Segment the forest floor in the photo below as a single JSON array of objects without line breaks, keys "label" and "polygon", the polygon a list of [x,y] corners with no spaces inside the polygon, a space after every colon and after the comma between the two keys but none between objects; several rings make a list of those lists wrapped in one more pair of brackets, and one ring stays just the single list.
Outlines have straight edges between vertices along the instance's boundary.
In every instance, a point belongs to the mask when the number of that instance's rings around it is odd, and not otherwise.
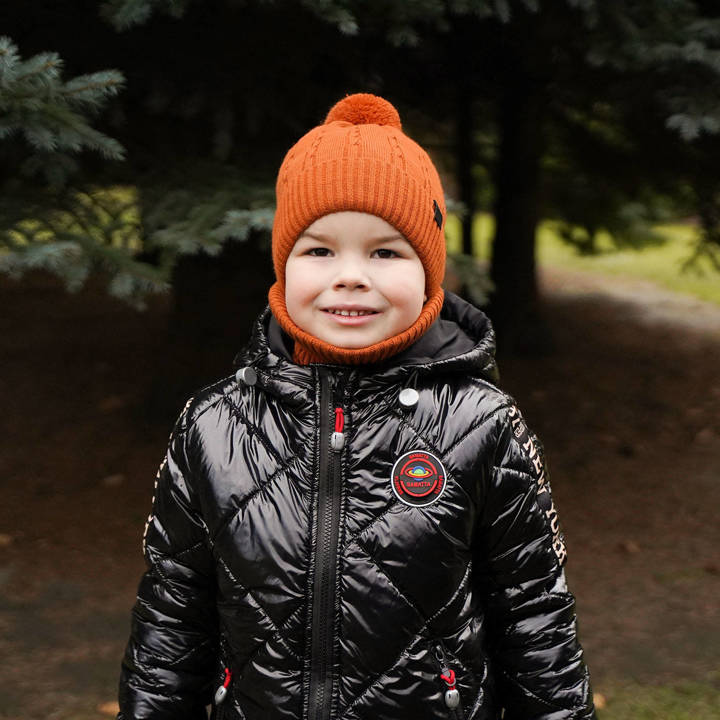
[{"label": "forest floor", "polygon": [[[554,337],[554,350],[541,357],[501,358],[502,383],[515,397],[529,423],[544,441],[554,492],[569,549],[568,580],[577,597],[580,631],[596,692],[604,697],[600,720],[638,717],[663,719],[720,717],[720,308],[661,290],[647,282],[547,270],[542,275],[546,319]],[[0,278],[0,480],[0,719],[14,720],[100,720],[114,716],[119,664],[129,627],[129,614],[143,565],[139,542],[152,495],[152,484],[178,406],[161,418],[146,412],[147,393],[162,394],[165,380],[184,359],[167,351],[167,300],[158,300],[142,315],[105,296],[97,286],[70,297],[53,282],[39,275],[21,283]],[[228,337],[218,377],[228,373],[242,338]],[[633,714],[632,703],[649,694],[656,699],[657,714]]]}]

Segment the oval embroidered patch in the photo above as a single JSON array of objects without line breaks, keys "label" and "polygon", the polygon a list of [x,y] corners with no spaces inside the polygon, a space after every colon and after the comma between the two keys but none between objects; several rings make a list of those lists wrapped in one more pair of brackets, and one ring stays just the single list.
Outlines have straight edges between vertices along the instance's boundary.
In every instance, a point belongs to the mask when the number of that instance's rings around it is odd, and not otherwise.
[{"label": "oval embroidered patch", "polygon": [[446,474],[444,466],[434,455],[423,451],[411,451],[398,458],[393,466],[391,476],[391,483],[393,491],[398,499],[408,505],[418,507],[426,506],[436,502],[444,490],[446,483]]}]

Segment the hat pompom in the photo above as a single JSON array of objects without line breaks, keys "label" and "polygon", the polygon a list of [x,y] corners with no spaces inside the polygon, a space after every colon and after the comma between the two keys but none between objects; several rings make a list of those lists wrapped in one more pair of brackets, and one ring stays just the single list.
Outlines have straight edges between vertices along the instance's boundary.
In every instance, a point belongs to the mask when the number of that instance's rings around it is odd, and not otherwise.
[{"label": "hat pompom", "polygon": [[367,93],[348,95],[333,106],[326,117],[325,124],[337,121],[344,121],[355,125],[368,124],[374,124],[394,127],[398,130],[402,129],[401,121],[398,113],[394,106],[383,98]]}]

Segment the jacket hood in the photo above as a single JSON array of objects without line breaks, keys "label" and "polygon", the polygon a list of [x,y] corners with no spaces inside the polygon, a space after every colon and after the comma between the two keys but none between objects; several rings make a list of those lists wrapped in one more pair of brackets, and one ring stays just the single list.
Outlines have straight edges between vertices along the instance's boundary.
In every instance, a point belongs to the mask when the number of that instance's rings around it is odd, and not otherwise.
[{"label": "jacket hood", "polygon": [[[446,291],[440,316],[417,342],[402,352],[380,363],[354,367],[350,369],[364,376],[371,376],[380,383],[404,381],[408,376],[420,377],[430,374],[449,374],[460,373],[480,377],[497,383],[498,371],[495,359],[495,336],[489,319],[483,312],[451,292]],[[283,395],[287,395],[287,383],[310,390],[313,385],[312,366],[300,366],[292,362],[293,341],[280,327],[267,306],[255,323],[249,344],[235,357],[234,367],[250,366],[260,372],[263,386],[270,390],[274,389]],[[324,367],[350,370],[348,366],[324,365]]]}]

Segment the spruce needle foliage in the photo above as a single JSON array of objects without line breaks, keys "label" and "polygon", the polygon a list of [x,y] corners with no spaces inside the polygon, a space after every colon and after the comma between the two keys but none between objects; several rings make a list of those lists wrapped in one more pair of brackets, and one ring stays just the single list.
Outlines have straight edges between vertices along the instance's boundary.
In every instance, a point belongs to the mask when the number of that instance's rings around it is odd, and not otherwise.
[{"label": "spruce needle foliage", "polygon": [[0,141],[18,137],[23,139],[31,152],[18,170],[27,176],[41,173],[49,184],[57,186],[64,184],[75,165],[70,156],[85,150],[96,152],[108,159],[119,160],[124,157],[124,150],[120,143],[91,126],[89,120],[104,107],[108,99],[116,95],[122,89],[124,82],[122,74],[114,70],[107,70],[76,77],[64,82],[62,78],[63,63],[57,53],[48,52],[23,60],[11,39],[3,36],[0,40]]},{"label": "spruce needle foliage", "polygon": [[127,203],[96,189],[80,189],[69,184],[79,167],[77,156],[86,151],[96,153],[108,160],[123,160],[125,152],[120,143],[92,126],[91,121],[123,87],[124,77],[116,70],[106,70],[63,80],[63,62],[57,53],[47,51],[24,60],[10,37],[0,37],[0,149],[4,158],[0,202],[0,271],[18,278],[29,270],[43,269],[59,276],[71,292],[80,289],[91,272],[102,268],[109,272],[111,279],[110,291],[118,295],[135,296],[165,287],[165,280],[154,268],[133,259],[130,238],[137,232],[137,221]]},{"label": "spruce needle foliage", "polygon": [[[60,277],[70,293],[80,290],[92,273],[102,273],[108,280],[108,292],[139,310],[146,308],[148,295],[169,292],[175,266],[180,256],[200,253],[217,256],[227,241],[249,241],[254,232],[260,237],[268,238],[274,215],[270,191],[230,180],[221,188],[171,188],[157,185],[142,196],[148,204],[147,212],[142,212],[138,188],[118,186],[83,189],[69,188],[50,197],[26,196],[24,202],[0,203],[0,271],[16,278],[31,270],[43,269]],[[239,199],[252,206],[244,210],[236,210]]]},{"label": "spruce needle foliage", "polygon": [[121,31],[146,22],[154,12],[160,12],[176,18],[182,17],[190,0],[109,0],[101,5],[101,15],[111,22],[116,29]]},{"label": "spruce needle foliage", "polygon": [[[87,151],[112,159],[122,158],[123,149],[93,126],[92,120],[122,86],[122,76],[110,70],[63,81],[61,58],[49,52],[24,60],[8,37],[0,42],[0,144],[26,150],[0,196],[1,244],[14,255],[0,263],[16,272],[45,262],[75,286],[96,266],[111,272],[112,291],[123,297],[168,286],[176,259],[190,253],[218,254],[224,243],[267,234],[272,222],[272,196],[259,187],[264,166],[255,167],[256,180],[227,177],[219,184],[197,166],[212,155],[220,173],[229,165],[253,169],[254,143],[274,154],[283,132],[295,123],[295,137],[306,127],[310,109],[321,106],[324,88],[387,93],[404,111],[410,133],[428,126],[437,139],[436,148],[469,208],[496,205],[500,246],[532,251],[538,220],[551,217],[580,254],[598,253],[598,238],[610,231],[618,249],[651,245],[659,240],[650,225],[669,216],[694,215],[705,229],[688,264],[707,257],[720,264],[720,184],[713,161],[720,149],[720,11],[694,0],[484,0],[224,0],[214,4],[193,0],[101,0],[103,18],[157,52],[146,88],[138,86],[131,102],[129,147],[146,152],[129,187],[81,187],[51,195],[79,165],[80,154]],[[161,36],[169,25],[185,43],[198,40],[192,62],[163,63],[182,43]],[[27,176],[44,177],[46,188],[23,199],[22,212],[8,208],[7,197],[21,198],[18,187]],[[497,198],[533,200],[502,215]],[[516,128],[505,111],[534,121]],[[270,60],[285,55],[296,60],[291,69]],[[525,217],[520,233],[506,218]],[[302,33],[322,41],[293,44]],[[460,259],[459,275],[477,267]],[[141,78],[138,67],[129,62],[127,75]],[[496,171],[510,157],[511,173]],[[541,178],[531,187],[521,181],[536,176]],[[151,180],[147,167],[163,169]],[[502,143],[515,130],[514,146]],[[452,145],[465,131],[467,143]],[[184,176],[171,177],[184,163]],[[289,18],[289,29],[276,21]]]},{"label": "spruce needle foliage", "polygon": [[39,193],[0,203],[0,249],[0,271],[18,279],[28,271],[42,269],[60,277],[69,292],[81,290],[91,273],[103,272],[108,278],[110,293],[141,309],[145,308],[145,297],[149,294],[168,290],[167,271],[137,259],[137,252],[141,245],[139,216],[134,191],[126,188],[93,188],[84,190],[65,188],[61,192]]}]

